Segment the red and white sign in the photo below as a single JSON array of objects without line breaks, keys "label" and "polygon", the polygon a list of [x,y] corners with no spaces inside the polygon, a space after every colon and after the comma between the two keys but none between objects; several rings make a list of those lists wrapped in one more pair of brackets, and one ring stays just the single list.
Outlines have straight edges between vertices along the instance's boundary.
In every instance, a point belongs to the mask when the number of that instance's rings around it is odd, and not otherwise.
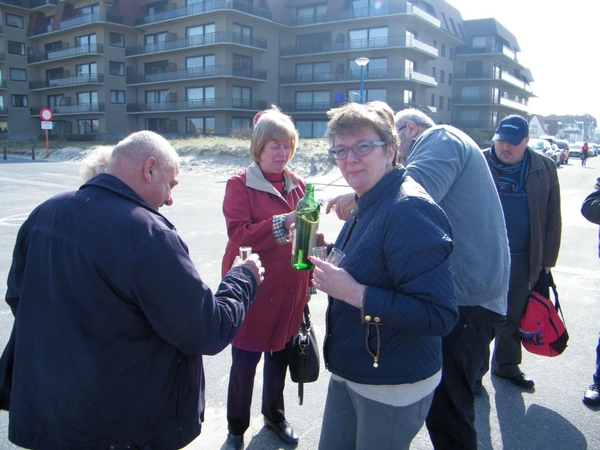
[{"label": "red and white sign", "polygon": [[51,121],[53,117],[53,114],[50,108],[42,108],[40,111],[40,116],[41,120],[46,121]]}]

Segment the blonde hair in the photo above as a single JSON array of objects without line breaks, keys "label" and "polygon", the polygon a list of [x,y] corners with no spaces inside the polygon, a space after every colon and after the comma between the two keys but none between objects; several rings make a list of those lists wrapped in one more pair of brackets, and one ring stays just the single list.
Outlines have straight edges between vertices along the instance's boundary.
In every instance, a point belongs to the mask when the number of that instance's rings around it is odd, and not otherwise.
[{"label": "blonde hair", "polygon": [[252,132],[250,140],[250,155],[253,161],[257,163],[260,161],[260,155],[265,145],[268,141],[280,141],[286,139],[290,141],[291,147],[289,159],[293,159],[298,139],[298,133],[290,116],[283,113],[276,105],[272,105],[270,109],[262,111]]},{"label": "blonde hair", "polygon": [[86,182],[100,173],[105,173],[111,158],[112,147],[102,146],[101,147],[97,147],[83,159],[81,163],[80,174],[84,182]]}]

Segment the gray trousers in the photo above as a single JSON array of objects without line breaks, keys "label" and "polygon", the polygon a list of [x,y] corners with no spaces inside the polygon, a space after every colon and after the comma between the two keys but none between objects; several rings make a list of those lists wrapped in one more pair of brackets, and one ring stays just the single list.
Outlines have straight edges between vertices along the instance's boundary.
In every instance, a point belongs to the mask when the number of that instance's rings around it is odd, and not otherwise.
[{"label": "gray trousers", "polygon": [[529,275],[530,271],[529,262],[529,254],[511,255],[511,262],[510,279],[508,295],[508,309],[505,323],[496,334],[494,350],[492,361],[492,372],[503,377],[511,377],[519,375],[521,372],[519,365],[522,360],[522,348],[519,336],[519,331],[520,321],[525,310],[531,289]]},{"label": "gray trousers", "polygon": [[330,379],[325,408],[319,444],[319,450],[408,450],[413,439],[423,425],[431,404],[433,393],[413,404],[403,407],[396,407],[384,404],[365,398],[348,388],[346,383]]}]

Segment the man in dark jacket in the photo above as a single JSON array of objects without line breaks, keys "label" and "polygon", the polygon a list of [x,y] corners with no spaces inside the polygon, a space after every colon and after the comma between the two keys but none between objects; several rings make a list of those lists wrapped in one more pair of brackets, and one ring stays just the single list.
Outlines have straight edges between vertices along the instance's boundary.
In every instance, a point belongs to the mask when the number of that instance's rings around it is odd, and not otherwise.
[{"label": "man in dark jacket", "polygon": [[[534,387],[534,381],[521,371],[522,350],[519,334],[519,324],[526,307],[530,292],[540,277],[544,277],[556,263],[560,247],[561,229],[560,187],[555,163],[550,158],[535,152],[528,147],[529,137],[528,121],[518,115],[510,115],[501,120],[493,137],[493,144],[484,154],[497,187],[503,208],[508,236],[511,261],[507,316],[506,321],[496,335],[492,366],[492,373],[522,388],[529,389]],[[480,380],[488,369],[487,363],[480,371]]]},{"label": "man in dark jacket", "polygon": [[[595,187],[595,191],[593,192],[584,200],[581,211],[584,217],[591,222],[600,225],[600,178],[598,178]],[[600,406],[600,338],[596,350],[596,369],[593,375],[593,382],[584,393],[582,400],[586,405],[593,406]],[[600,238],[599,240],[599,257],[600,255]]]},{"label": "man in dark jacket", "polygon": [[238,330],[264,273],[257,255],[234,266],[224,278],[215,294],[203,283],[173,225],[157,211],[160,207],[173,204],[172,193],[179,171],[178,154],[164,138],[146,130],[129,136],[115,146],[107,172],[94,177],[77,191],[60,194],[44,202],[34,210],[19,231],[9,274],[6,298],[16,320],[0,364],[0,407],[9,410],[9,440],[25,448],[80,449],[177,449],[186,445],[199,435],[204,411],[204,378],[201,354],[214,354],[225,348]]}]

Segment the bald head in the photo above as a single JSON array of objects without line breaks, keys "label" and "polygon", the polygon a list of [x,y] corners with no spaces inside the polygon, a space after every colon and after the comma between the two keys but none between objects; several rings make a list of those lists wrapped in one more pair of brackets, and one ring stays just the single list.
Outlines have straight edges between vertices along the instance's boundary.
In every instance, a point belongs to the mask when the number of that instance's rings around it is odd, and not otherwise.
[{"label": "bald head", "polygon": [[177,153],[168,141],[156,133],[149,131],[139,131],[128,136],[116,145],[113,150],[107,172],[121,180],[137,193],[151,207],[157,210],[164,205],[172,204],[171,190],[178,183],[177,178],[179,171],[179,158]]}]

